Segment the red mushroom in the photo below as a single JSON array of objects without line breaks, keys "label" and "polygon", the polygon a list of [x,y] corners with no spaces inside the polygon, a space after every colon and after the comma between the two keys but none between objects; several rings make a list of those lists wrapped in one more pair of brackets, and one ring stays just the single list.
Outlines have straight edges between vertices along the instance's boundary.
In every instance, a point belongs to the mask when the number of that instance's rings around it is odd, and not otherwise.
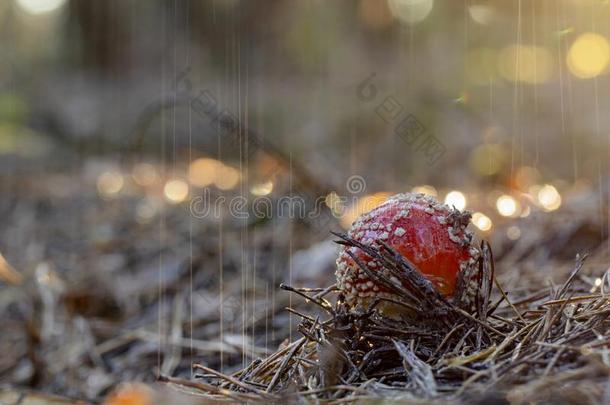
[{"label": "red mushroom", "polygon": [[[379,248],[379,241],[383,241],[411,262],[421,274],[431,282],[438,292],[448,298],[452,298],[456,292],[460,273],[473,268],[479,253],[472,243],[472,234],[466,229],[471,215],[467,212],[462,213],[455,209],[440,203],[432,197],[421,194],[406,193],[393,196],[376,208],[358,218],[348,232],[348,236],[361,244]],[[369,304],[373,298],[395,298],[390,290],[369,277],[349,255],[348,251],[370,270],[387,272],[376,259],[372,258],[359,248],[352,246],[342,246],[337,262],[336,274],[338,287],[344,294],[346,301],[351,304]]]}]

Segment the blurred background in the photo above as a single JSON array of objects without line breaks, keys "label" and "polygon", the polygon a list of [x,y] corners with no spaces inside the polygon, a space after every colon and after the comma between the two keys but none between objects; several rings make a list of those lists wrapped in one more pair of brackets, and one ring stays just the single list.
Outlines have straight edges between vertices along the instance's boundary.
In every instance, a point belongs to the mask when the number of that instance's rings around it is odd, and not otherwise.
[{"label": "blurred background", "polygon": [[[9,383],[82,398],[101,398],[121,381],[151,380],[158,374],[189,376],[193,360],[228,371],[270,351],[294,333],[291,316],[282,310],[292,299],[277,288],[280,282],[321,288],[334,282],[334,249],[328,231],[346,229],[357,216],[396,192],[419,191],[473,213],[473,230],[494,245],[499,273],[516,289],[521,269],[540,281],[561,273],[578,253],[592,253],[592,269],[606,269],[607,263],[610,100],[610,2],[603,0],[442,1],[438,0],[264,1],[7,0],[0,3],[0,307],[2,316],[0,378]],[[286,196],[299,198],[304,204],[278,214]]]}]

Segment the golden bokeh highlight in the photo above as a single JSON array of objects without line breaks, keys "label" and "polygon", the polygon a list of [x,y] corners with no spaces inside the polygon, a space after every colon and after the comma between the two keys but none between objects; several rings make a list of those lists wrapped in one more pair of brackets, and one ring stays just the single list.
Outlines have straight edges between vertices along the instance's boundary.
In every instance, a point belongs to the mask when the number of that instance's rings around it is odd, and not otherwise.
[{"label": "golden bokeh highlight", "polygon": [[333,191],[326,196],[324,202],[326,206],[330,209],[334,216],[338,216],[342,215],[345,209],[343,202],[341,198],[337,193]]},{"label": "golden bokeh highlight", "polygon": [[104,197],[114,197],[123,189],[124,185],[124,179],[122,174],[116,171],[106,171],[101,173],[97,180],[97,188],[100,195]]},{"label": "golden bokeh highlight", "polygon": [[419,193],[427,195],[434,197],[437,197],[438,195],[436,188],[430,185],[422,185],[420,186],[415,186],[410,190],[414,193]]},{"label": "golden bokeh highlight", "polygon": [[479,146],[472,151],[469,158],[469,165],[472,171],[477,174],[483,176],[490,176],[499,173],[505,165],[507,160],[507,151],[498,144],[485,144]]},{"label": "golden bokeh highlight", "polygon": [[518,81],[533,84],[537,84],[546,82],[553,76],[553,58],[550,52],[546,48],[535,46],[512,44],[501,50],[498,56],[498,68],[501,75],[506,79],[512,81]]},{"label": "golden bokeh highlight", "polygon": [[[193,186],[200,187],[205,187],[213,185],[222,190],[229,190],[234,188],[238,185],[241,178],[241,174],[238,170],[215,159],[209,158],[200,158],[195,160],[189,165],[188,174],[188,180]],[[255,191],[259,192],[263,192],[264,188],[259,187],[259,185],[255,187]],[[273,187],[273,183],[261,183],[266,185],[272,189],[267,194],[271,192]]]},{"label": "golden bokeh highlight", "polygon": [[575,40],[568,51],[567,60],[568,67],[571,73],[578,78],[585,79],[596,77],[605,71],[610,61],[610,46],[606,38],[596,33],[589,32],[581,35]]},{"label": "golden bokeh highlight", "polygon": [[498,212],[501,216],[509,217],[513,217],[519,215],[520,211],[519,203],[512,196],[504,194],[499,197],[496,202],[496,208]]},{"label": "golden bokeh highlight", "polygon": [[553,185],[547,184],[538,189],[537,196],[538,201],[544,210],[548,211],[552,211],[558,209],[561,205],[562,201],[561,196],[556,188]]},{"label": "golden bokeh highlight", "polygon": [[213,184],[223,164],[215,159],[205,158],[195,159],[189,166],[188,173],[188,180],[193,186],[200,187],[205,187]]},{"label": "golden bokeh highlight", "polygon": [[391,193],[385,192],[381,192],[370,195],[366,195],[361,198],[351,206],[345,210],[344,214],[340,217],[340,223],[344,228],[348,229],[359,216],[370,211],[385,202],[391,195]]},{"label": "golden bokeh highlight", "polygon": [[467,201],[465,195],[461,192],[456,190],[452,190],[447,194],[445,198],[444,203],[459,210],[463,210],[466,206]]},{"label": "golden bokeh highlight", "polygon": [[235,188],[239,184],[240,178],[240,172],[236,169],[230,166],[222,165],[217,172],[217,174],[214,180],[214,185],[218,188],[222,190],[229,190]]},{"label": "golden bokeh highlight", "polygon": [[492,230],[491,229],[493,225],[492,221],[489,217],[484,214],[480,212],[475,212],[472,216],[472,222],[476,227],[482,231],[486,232],[490,230]]},{"label": "golden bokeh highlight", "polygon": [[189,193],[189,188],[188,184],[184,181],[180,179],[173,179],[165,183],[164,189],[164,195],[167,201],[173,204],[177,204],[183,202],[188,197]]},{"label": "golden bokeh highlight", "polygon": [[268,195],[272,192],[274,187],[274,183],[270,180],[268,180],[268,181],[252,185],[250,189],[251,194],[255,195],[256,196],[264,196]]}]

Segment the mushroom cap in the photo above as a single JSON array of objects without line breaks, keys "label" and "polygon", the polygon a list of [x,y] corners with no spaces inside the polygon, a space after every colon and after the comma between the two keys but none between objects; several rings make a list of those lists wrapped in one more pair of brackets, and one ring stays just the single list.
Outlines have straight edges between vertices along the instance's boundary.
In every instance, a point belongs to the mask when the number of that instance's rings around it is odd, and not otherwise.
[{"label": "mushroom cap", "polygon": [[[393,196],[376,208],[358,218],[347,233],[349,237],[363,244],[379,248],[380,239],[410,261],[435,287],[443,296],[450,297],[455,294],[460,273],[473,265],[478,252],[472,244],[472,233],[466,230],[470,217],[469,212],[462,213],[455,209],[440,203],[432,197],[422,194],[406,193]],[[344,293],[347,303],[367,303],[373,298],[394,297],[388,288],[370,279],[347,252],[350,252],[371,271],[389,272],[377,261],[355,246],[342,246],[337,262],[336,276],[338,288]]]}]

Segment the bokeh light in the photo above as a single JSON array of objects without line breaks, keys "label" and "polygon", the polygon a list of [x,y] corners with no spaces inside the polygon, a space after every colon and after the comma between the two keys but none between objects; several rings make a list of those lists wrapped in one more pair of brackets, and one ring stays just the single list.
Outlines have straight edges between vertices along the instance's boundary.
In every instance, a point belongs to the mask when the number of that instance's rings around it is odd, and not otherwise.
[{"label": "bokeh light", "polygon": [[66,0],[17,0],[16,2],[20,9],[28,13],[33,15],[37,15],[49,13],[54,11],[62,7],[66,2]]},{"label": "bokeh light", "polygon": [[547,184],[540,188],[537,194],[538,201],[543,208],[547,211],[552,211],[558,209],[561,205],[562,201],[561,196],[556,188],[553,185]]},{"label": "bokeh light", "polygon": [[106,171],[101,173],[97,180],[97,188],[100,195],[104,197],[113,197],[117,195],[123,188],[124,184],[124,179],[121,173],[114,171]]},{"label": "bokeh light", "polygon": [[[222,190],[229,190],[235,188],[239,183],[241,176],[238,170],[215,159],[207,158],[195,159],[189,166],[188,173],[188,179],[191,184],[197,187],[206,187],[212,184]],[[254,188],[253,194],[265,191],[259,185],[255,185],[251,192]],[[272,191],[273,184],[265,183],[261,183],[266,185],[272,189],[267,194]]]},{"label": "bokeh light", "polygon": [[265,196],[270,194],[273,190],[274,185],[272,181],[271,180],[264,182],[255,184],[251,186],[250,190],[251,194],[255,195],[256,196]]},{"label": "bokeh light", "polygon": [[483,25],[487,25],[492,22],[494,15],[494,11],[492,7],[487,5],[481,4],[476,4],[468,6],[468,11],[471,18],[476,22]]},{"label": "bokeh light", "polygon": [[417,186],[413,187],[411,191],[415,193],[419,193],[435,197],[439,196],[438,195],[436,188],[430,185],[420,185],[422,186]]},{"label": "bokeh light", "polygon": [[325,197],[325,205],[332,211],[333,215],[338,216],[343,214],[345,208],[340,196],[334,191],[330,193]]},{"label": "bokeh light", "polygon": [[472,216],[472,223],[479,229],[484,232],[488,231],[492,228],[493,224],[491,219],[487,216],[484,214],[480,212],[475,212]]},{"label": "bokeh light", "polygon": [[433,0],[389,0],[390,9],[393,15],[402,22],[408,24],[414,24],[423,21],[430,13],[434,4]]},{"label": "bokeh light", "polygon": [[496,208],[499,214],[506,217],[515,216],[518,212],[519,207],[518,203],[512,196],[508,195],[502,195],[497,199],[496,204]]},{"label": "bokeh light", "polygon": [[232,189],[238,185],[240,180],[240,172],[236,169],[226,165],[222,165],[217,171],[214,180],[214,185],[222,190],[228,190]]},{"label": "bokeh light", "polygon": [[470,167],[473,172],[479,175],[486,176],[494,175],[501,171],[507,160],[507,153],[505,148],[498,144],[485,144],[479,146],[472,151],[470,155],[469,162]]},{"label": "bokeh light", "polygon": [[184,181],[180,179],[172,179],[167,182],[164,187],[164,195],[167,201],[173,204],[182,203],[188,196],[189,192],[189,188],[188,184]]},{"label": "bokeh light", "polygon": [[463,210],[465,208],[466,204],[466,198],[465,196],[462,192],[454,190],[448,193],[445,198],[444,203],[450,206],[454,207],[459,210]]},{"label": "bokeh light", "polygon": [[222,167],[222,163],[214,159],[206,158],[195,159],[189,166],[188,175],[189,182],[196,187],[205,187],[210,185],[214,182]]},{"label": "bokeh light", "polygon": [[602,73],[607,67],[610,60],[610,46],[605,37],[595,33],[588,32],[581,35],[577,38],[571,46],[568,52],[567,59],[568,68],[572,74],[579,78],[585,79],[595,77]]},{"label": "bokeh light", "polygon": [[512,81],[517,81],[534,84],[547,82],[551,77],[553,73],[553,59],[551,53],[545,48],[536,46],[520,45],[514,44],[508,46],[503,49],[498,56],[498,67],[501,74],[505,79]]}]

